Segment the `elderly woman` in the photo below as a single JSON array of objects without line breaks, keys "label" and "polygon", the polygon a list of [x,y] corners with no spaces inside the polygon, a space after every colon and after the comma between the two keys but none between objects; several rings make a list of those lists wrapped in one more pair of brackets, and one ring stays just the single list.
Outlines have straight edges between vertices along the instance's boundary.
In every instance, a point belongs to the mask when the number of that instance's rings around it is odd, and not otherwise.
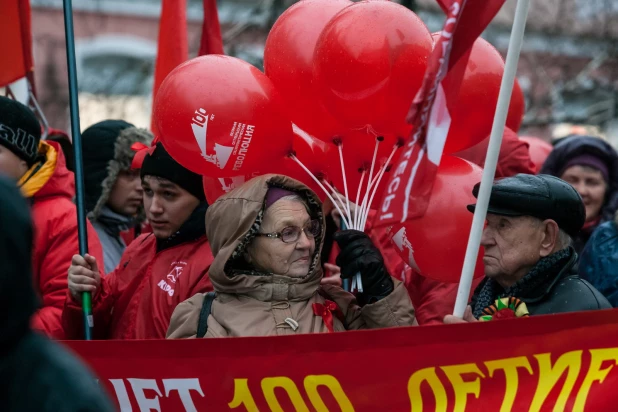
[{"label": "elderly woman", "polygon": [[379,252],[364,233],[351,230],[339,232],[334,237],[342,249],[336,263],[341,267],[342,277],[349,278],[360,271],[365,291],[356,297],[335,285],[320,285],[322,274],[320,255],[324,234],[324,221],[320,200],[312,191],[298,181],[279,175],[267,175],[255,178],[217,200],[208,210],[206,218],[207,233],[215,258],[208,272],[217,296],[200,294],[178,305],[173,314],[167,334],[168,338],[262,336],[327,332],[412,325],[414,321],[414,310],[403,284],[388,275]]},{"label": "elderly woman", "polygon": [[582,197],[586,211],[586,222],[579,234],[573,238],[573,245],[577,252],[581,253],[592,233],[600,224],[612,220],[618,207],[618,154],[608,143],[599,138],[588,136],[570,136],[557,143],[542,167],[540,173],[552,175],[558,177],[572,185]]}]

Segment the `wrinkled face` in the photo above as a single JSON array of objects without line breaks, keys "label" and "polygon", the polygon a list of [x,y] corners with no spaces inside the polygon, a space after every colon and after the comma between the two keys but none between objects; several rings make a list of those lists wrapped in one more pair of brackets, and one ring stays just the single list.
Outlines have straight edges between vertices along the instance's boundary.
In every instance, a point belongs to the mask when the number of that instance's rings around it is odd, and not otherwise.
[{"label": "wrinkled face", "polygon": [[120,172],[112,188],[107,204],[114,212],[127,216],[132,216],[136,214],[143,201],[143,192],[139,170],[128,170]]},{"label": "wrinkled face", "polygon": [[581,196],[586,209],[586,221],[590,221],[596,219],[599,215],[604,203],[607,189],[607,185],[601,172],[594,168],[585,166],[580,166],[576,165],[565,170],[561,178],[573,186]]},{"label": "wrinkled face", "polygon": [[504,287],[509,287],[524,276],[541,259],[541,244],[543,240],[543,231],[539,226],[539,221],[533,218],[525,216],[517,217],[510,217],[487,213],[487,223],[482,235],[481,244],[484,248],[484,259],[485,275],[495,280]]},{"label": "wrinkled face", "polygon": [[4,175],[11,179],[17,181],[27,172],[29,168],[27,162],[23,160],[16,155],[10,150],[4,146],[0,144],[0,174]]},{"label": "wrinkled face", "polygon": [[[315,238],[309,236],[302,230],[300,236],[296,242],[290,243],[285,243],[279,238],[273,238],[262,236],[255,237],[247,249],[246,260],[259,271],[294,277],[302,277],[308,274],[311,264],[312,257],[315,251]],[[307,227],[310,223],[311,219],[304,204],[296,200],[281,199],[269,207],[265,213],[260,229],[261,233],[281,232],[285,227],[294,226],[301,228]]]},{"label": "wrinkled face", "polygon": [[165,239],[176,233],[200,203],[197,198],[179,186],[166,179],[147,175],[142,181],[144,206],[146,215],[156,237],[160,239]]}]

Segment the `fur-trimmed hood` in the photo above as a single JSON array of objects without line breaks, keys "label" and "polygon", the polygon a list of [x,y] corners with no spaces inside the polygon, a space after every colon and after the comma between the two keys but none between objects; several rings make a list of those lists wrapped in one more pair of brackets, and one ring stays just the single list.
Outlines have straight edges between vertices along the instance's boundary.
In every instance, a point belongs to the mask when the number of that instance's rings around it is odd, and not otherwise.
[{"label": "fur-trimmed hood", "polygon": [[131,162],[136,152],[130,147],[135,143],[139,142],[149,146],[153,138],[151,131],[134,127],[126,122],[116,121],[106,121],[93,126],[93,132],[89,129],[84,132],[84,156],[86,199],[86,206],[90,219],[97,219],[108,200],[115,182],[121,171],[131,169]]}]

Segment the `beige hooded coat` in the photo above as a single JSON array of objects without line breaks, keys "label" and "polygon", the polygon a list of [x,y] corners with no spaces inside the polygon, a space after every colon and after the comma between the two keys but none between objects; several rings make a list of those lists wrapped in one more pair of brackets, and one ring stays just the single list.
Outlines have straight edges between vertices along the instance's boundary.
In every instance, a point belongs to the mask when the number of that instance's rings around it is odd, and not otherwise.
[{"label": "beige hooded coat", "polygon": [[[248,268],[243,258],[243,253],[259,229],[264,211],[264,201],[270,186],[280,187],[297,193],[307,201],[312,215],[323,220],[320,201],[314,193],[300,182],[281,175],[266,175],[255,178],[217,200],[208,210],[206,217],[206,230],[215,258],[208,272],[216,293],[207,323],[208,327],[206,337],[265,336],[328,332],[322,317],[314,314],[313,303],[325,303],[324,295],[339,306],[345,318],[345,325],[334,315],[333,330],[338,331],[414,325],[414,310],[404,285],[393,278],[395,289],[389,296],[377,302],[360,307],[353,295],[336,286],[319,286],[322,275],[320,256],[324,231],[316,240],[316,249],[308,276],[297,278],[268,273],[260,273]],[[191,338],[196,336],[199,316],[205,295],[198,294],[178,305],[173,313],[167,334],[167,338]],[[288,320],[297,321],[298,327]]]}]

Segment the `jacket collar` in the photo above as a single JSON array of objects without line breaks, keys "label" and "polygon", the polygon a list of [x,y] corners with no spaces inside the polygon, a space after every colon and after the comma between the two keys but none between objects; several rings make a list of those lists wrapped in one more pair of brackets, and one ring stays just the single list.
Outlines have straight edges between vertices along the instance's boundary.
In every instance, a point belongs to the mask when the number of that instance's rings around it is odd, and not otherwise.
[{"label": "jacket collar", "polygon": [[137,222],[134,217],[119,214],[111,210],[108,206],[104,206],[101,210],[100,214],[96,219],[104,228],[105,232],[114,237],[118,237],[120,234],[120,232],[127,230]]},{"label": "jacket collar", "polygon": [[542,259],[521,279],[517,283],[506,290],[501,287],[497,282],[487,277],[479,284],[474,293],[470,303],[472,307],[474,316],[478,318],[482,314],[482,310],[493,303],[497,299],[502,297],[511,296],[517,297],[527,304],[537,303],[547,296],[559,280],[571,275],[576,271],[577,254],[572,246],[566,250],[562,250]]},{"label": "jacket collar", "polygon": [[178,231],[166,239],[157,239],[157,253],[162,251],[186,242],[190,242],[198,239],[206,234],[205,223],[205,217],[208,206],[207,202],[201,202],[198,206],[192,213],[187,220],[183,223]]},{"label": "jacket collar", "polygon": [[573,247],[569,247],[571,255],[569,259],[560,270],[557,275],[552,278],[547,279],[547,281],[539,287],[532,290],[525,296],[520,297],[525,303],[535,303],[541,300],[552,291],[557,282],[568,276],[572,275],[576,270],[576,265],[578,256]]}]

